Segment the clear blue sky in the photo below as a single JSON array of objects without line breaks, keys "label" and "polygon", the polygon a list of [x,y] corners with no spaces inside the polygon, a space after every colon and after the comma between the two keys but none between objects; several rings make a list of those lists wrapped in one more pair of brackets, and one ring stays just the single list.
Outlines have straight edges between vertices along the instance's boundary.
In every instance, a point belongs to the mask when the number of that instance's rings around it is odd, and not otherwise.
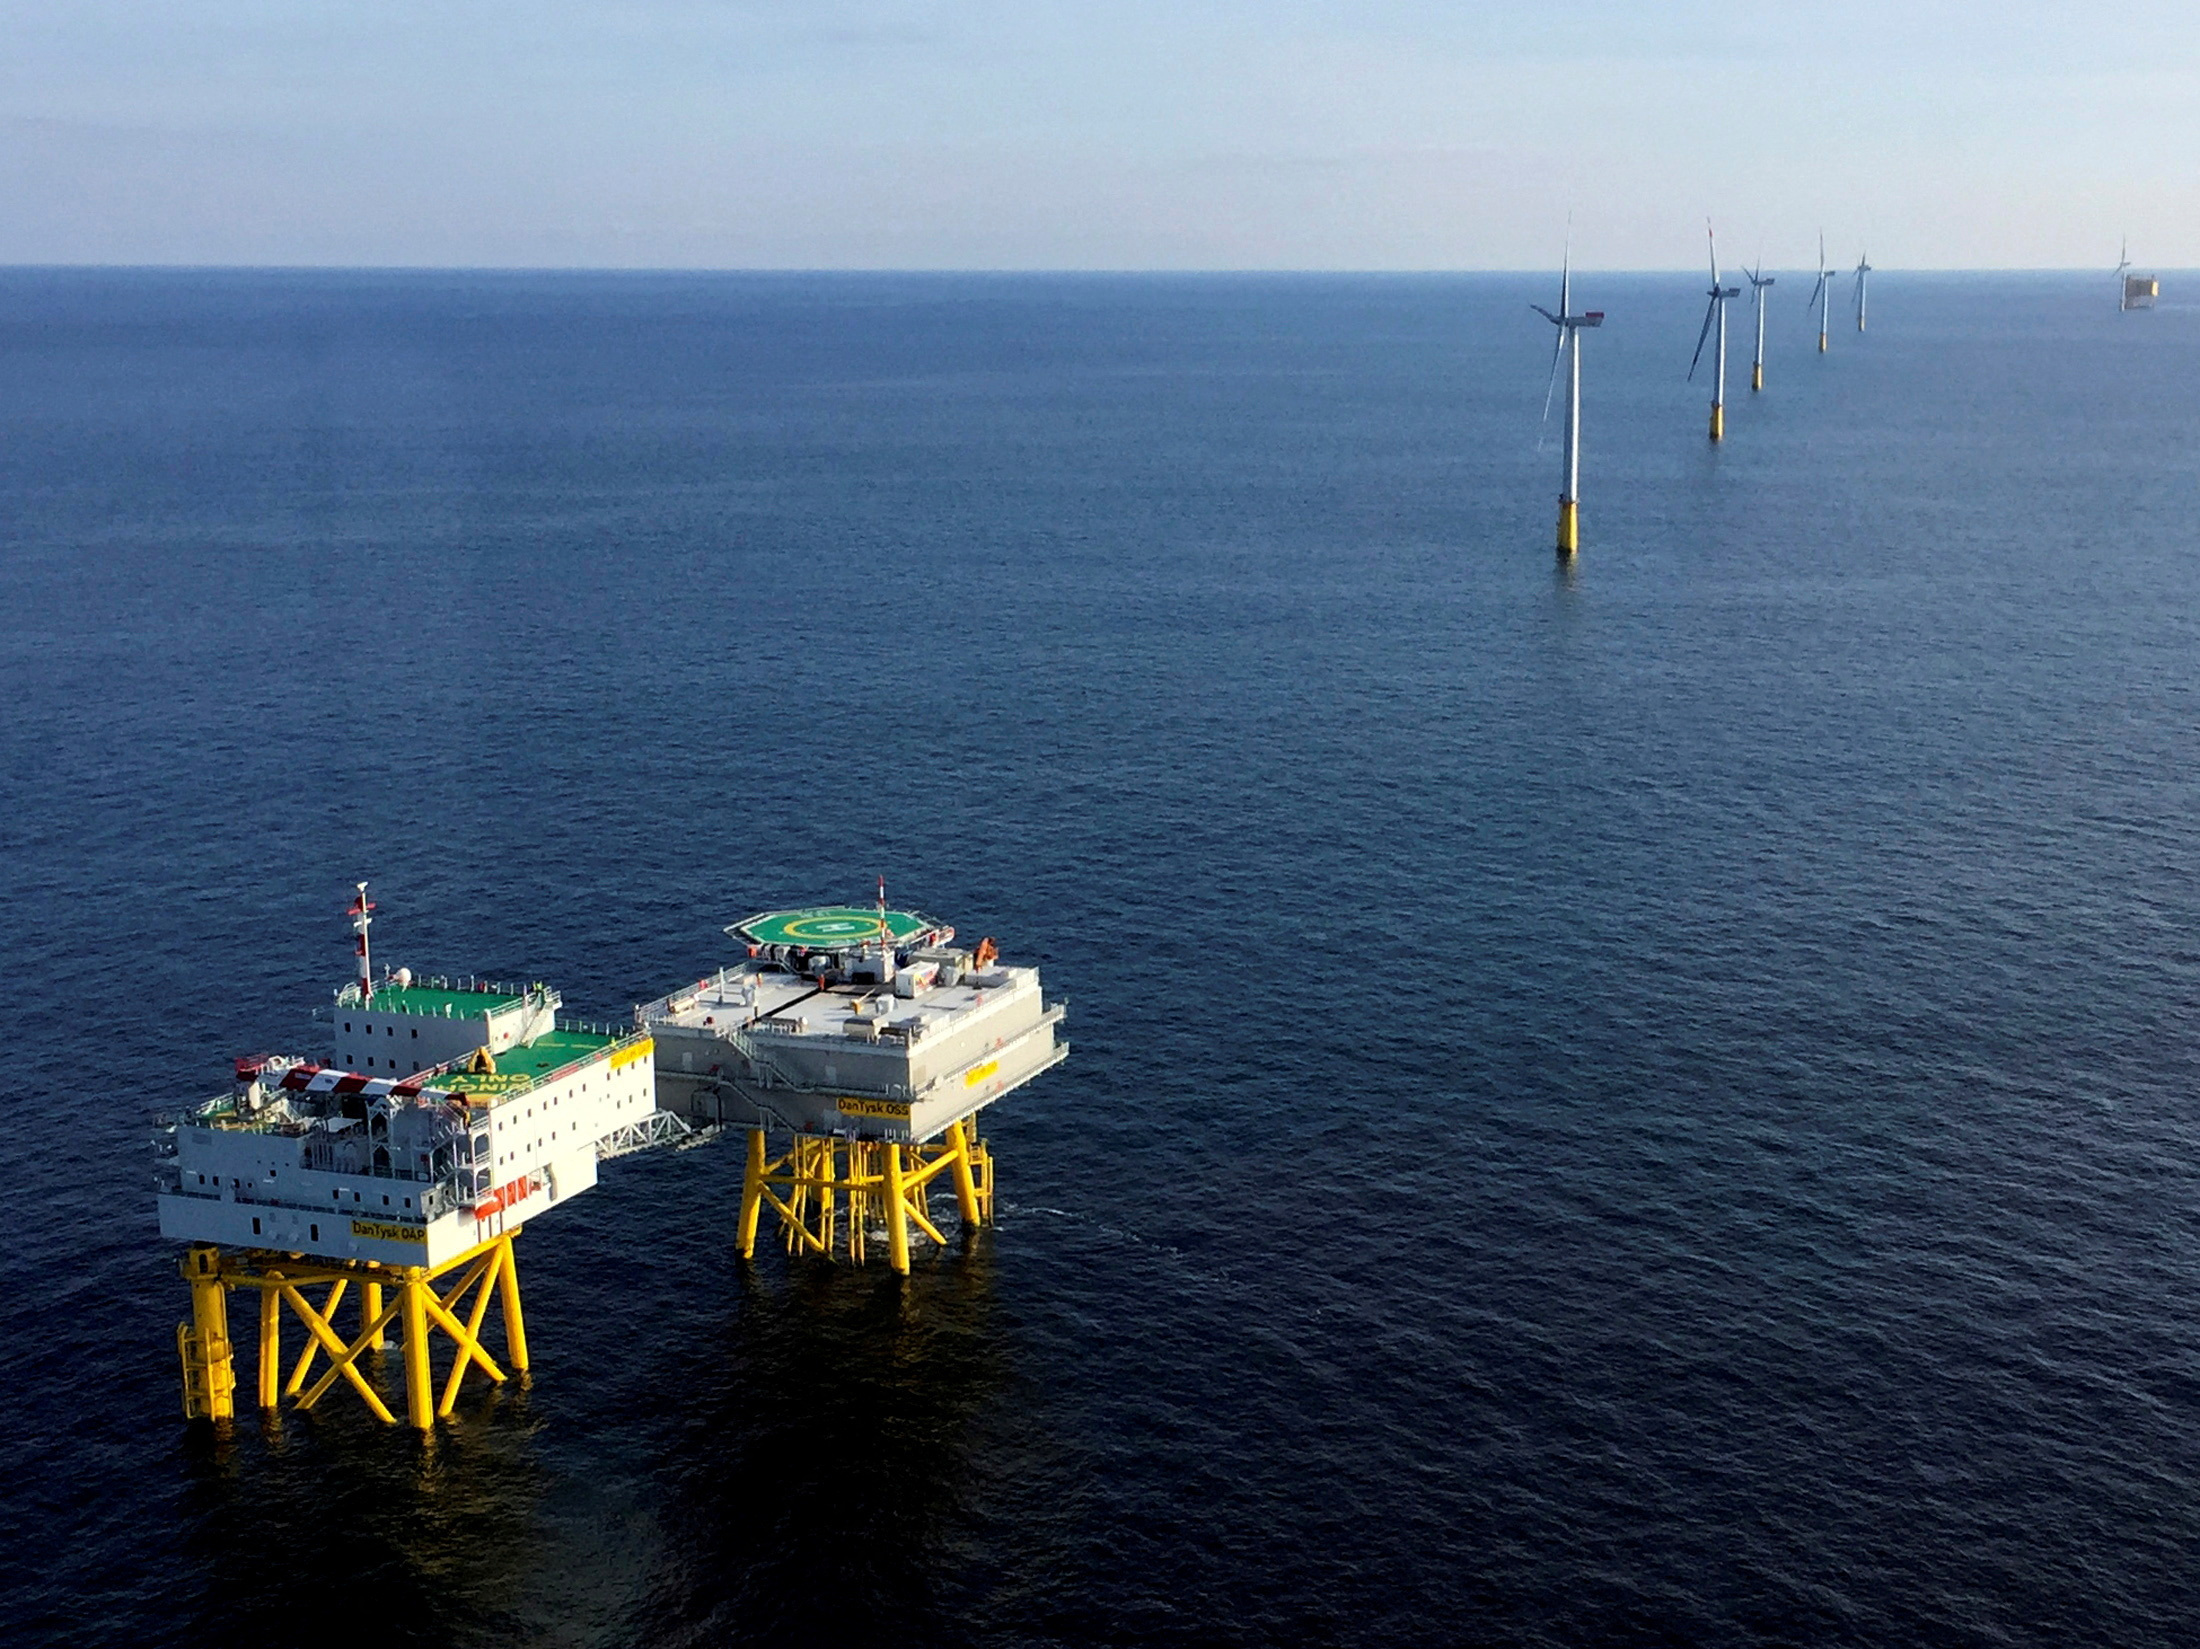
[{"label": "clear blue sky", "polygon": [[528,0],[0,0],[0,262],[981,268],[1549,268],[1571,209],[1578,259],[1601,268],[1692,266],[1709,213],[1736,255],[1807,264],[1822,224],[1838,262],[1866,246],[1882,267],[2107,266],[2123,233],[2148,267],[2200,265],[2200,0],[2126,0],[2092,5],[1964,0],[1761,6],[1559,0],[1509,6],[1321,0]]}]

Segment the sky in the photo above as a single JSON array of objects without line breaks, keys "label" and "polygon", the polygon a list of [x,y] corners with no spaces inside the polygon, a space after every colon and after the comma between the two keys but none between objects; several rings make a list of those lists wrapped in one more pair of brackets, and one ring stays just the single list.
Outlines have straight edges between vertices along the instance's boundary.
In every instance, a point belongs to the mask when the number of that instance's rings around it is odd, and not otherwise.
[{"label": "sky", "polygon": [[1606,269],[1694,268],[1708,215],[1737,257],[1810,265],[1821,229],[1837,264],[1866,249],[1879,268],[2107,268],[2125,234],[2145,267],[2200,267],[2200,2],[1884,1],[1816,5],[1584,0],[1495,5],[1378,0],[0,0],[0,263],[402,266],[993,269],[1549,269],[1570,223],[1577,264]]}]

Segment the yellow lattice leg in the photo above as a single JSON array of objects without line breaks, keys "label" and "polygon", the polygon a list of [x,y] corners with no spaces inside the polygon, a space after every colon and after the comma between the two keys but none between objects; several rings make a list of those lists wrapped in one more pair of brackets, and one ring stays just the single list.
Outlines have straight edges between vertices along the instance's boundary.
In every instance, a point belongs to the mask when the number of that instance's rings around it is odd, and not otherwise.
[{"label": "yellow lattice leg", "polygon": [[424,1296],[427,1286],[418,1270],[410,1270],[400,1284],[402,1318],[404,1326],[403,1353],[406,1379],[408,1420],[417,1430],[431,1430],[434,1418],[427,1316]]},{"label": "yellow lattice leg", "polygon": [[499,1249],[498,1282],[508,1358],[515,1372],[524,1375],[529,1369],[529,1355],[516,1268],[516,1255],[511,1234],[506,1234],[500,1240]]},{"label": "yellow lattice leg", "polygon": [[953,1153],[953,1174],[960,1216],[966,1230],[974,1229],[981,1223],[976,1180],[973,1170],[971,1144],[976,1129],[970,1121],[960,1121],[950,1128],[950,1137]]},{"label": "yellow lattice leg", "polygon": [[902,1147],[897,1143],[887,1143],[883,1148],[885,1213],[891,1267],[898,1274],[907,1275],[910,1270],[908,1223],[909,1207],[904,1187]]},{"label": "yellow lattice leg", "polygon": [[738,1228],[738,1252],[743,1259],[753,1259],[756,1234],[762,1203],[766,1163],[764,1131],[760,1126],[750,1131],[747,1159]]},{"label": "yellow lattice leg", "polygon": [[[286,1283],[277,1283],[282,1297],[322,1349],[329,1353],[332,1366],[296,1403],[301,1410],[311,1409],[339,1377],[346,1378],[374,1414],[386,1423],[394,1423],[394,1415],[353,1364],[365,1347],[365,1336],[348,1346],[338,1337],[325,1316],[314,1308],[299,1289]],[[395,1307],[385,1309],[385,1317],[395,1312]]]},{"label": "yellow lattice leg", "polygon": [[234,1359],[228,1334],[226,1288],[222,1278],[220,1250],[212,1245],[192,1245],[182,1263],[182,1270],[191,1287],[193,1321],[178,1326],[178,1346],[182,1372],[185,1417],[225,1421],[234,1418]]},{"label": "yellow lattice leg", "polygon": [[[300,1355],[284,1388],[284,1395],[296,1397],[301,1391],[321,1346],[320,1336],[309,1333],[308,1340]],[[331,1283],[329,1292],[320,1310],[320,1316],[332,1325],[336,1311],[349,1285],[348,1280],[340,1278]]]},{"label": "yellow lattice leg", "polygon": [[[258,1351],[256,1367],[258,1404],[263,1413],[273,1413],[278,1409],[281,1386],[280,1353],[280,1318],[282,1303],[278,1290],[264,1286],[260,1291],[260,1316]],[[270,1273],[270,1277],[279,1277],[281,1273]]]}]

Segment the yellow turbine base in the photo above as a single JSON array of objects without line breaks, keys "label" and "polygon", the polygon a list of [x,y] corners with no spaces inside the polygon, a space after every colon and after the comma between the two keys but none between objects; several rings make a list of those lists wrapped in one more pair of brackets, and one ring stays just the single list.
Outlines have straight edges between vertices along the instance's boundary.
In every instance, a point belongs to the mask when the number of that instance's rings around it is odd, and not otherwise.
[{"label": "yellow turbine base", "polygon": [[869,1262],[871,1236],[883,1229],[890,1268],[905,1276],[911,1269],[911,1240],[920,1235],[943,1247],[947,1238],[933,1218],[931,1196],[936,1180],[950,1186],[964,1232],[992,1223],[994,1191],[993,1161],[971,1118],[951,1126],[941,1138],[923,1144],[846,1140],[831,1136],[793,1134],[782,1157],[772,1157],[762,1128],[751,1130],[736,1241],[742,1259],[753,1259],[761,1213],[768,1206],[775,1212],[787,1252],[843,1258],[857,1266]]},{"label": "yellow turbine base", "polygon": [[[193,1245],[183,1265],[193,1293],[194,1322],[178,1326],[186,1417],[225,1420],[233,1415],[234,1372],[223,1295],[229,1289],[259,1289],[261,1296],[256,1387],[260,1407],[272,1418],[285,1397],[299,1410],[311,1409],[341,1378],[384,1423],[396,1423],[397,1415],[364,1371],[394,1325],[402,1336],[404,1408],[408,1422],[423,1432],[452,1413],[465,1375],[476,1366],[495,1384],[528,1370],[526,1343],[520,1312],[512,1234],[506,1233],[431,1269],[321,1260],[255,1250],[229,1255],[210,1245]],[[307,1331],[306,1344],[286,1380],[280,1379],[282,1313],[286,1306]],[[493,1300],[500,1299],[506,1350],[502,1366],[483,1343],[483,1325]],[[336,1329],[337,1311],[354,1282],[360,1284],[359,1330],[348,1338]],[[437,1394],[431,1337],[439,1330],[457,1349]],[[307,1382],[316,1359],[325,1355],[330,1365],[309,1388]],[[317,1305],[305,1291],[326,1290]],[[440,1281],[458,1272],[455,1288]]]},{"label": "yellow turbine base", "polygon": [[1711,408],[1709,428],[1709,439],[1713,442],[1723,442],[1724,423],[1723,404],[1715,402]]},{"label": "yellow turbine base", "polygon": [[1828,351],[1828,337],[1826,333],[1822,331],[1818,343],[1818,349],[1820,353],[1824,353]]},{"label": "yellow turbine base", "polygon": [[1556,553],[1562,557],[1570,557],[1578,552],[1578,521],[1577,504],[1575,500],[1562,498],[1559,504],[1556,541]]},{"label": "yellow turbine base", "polygon": [[1751,389],[1755,392],[1763,390],[1763,370],[1760,363],[1753,365]]}]

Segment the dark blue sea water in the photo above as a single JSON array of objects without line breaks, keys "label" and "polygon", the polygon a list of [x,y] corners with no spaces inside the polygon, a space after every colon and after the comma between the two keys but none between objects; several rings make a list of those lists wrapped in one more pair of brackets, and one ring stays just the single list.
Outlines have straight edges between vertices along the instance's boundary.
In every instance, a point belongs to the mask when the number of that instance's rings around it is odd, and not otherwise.
[{"label": "dark blue sea water", "polygon": [[[2200,307],[2118,316],[2107,277],[1877,277],[1871,333],[1815,356],[1802,286],[1777,288],[1769,393],[1750,397],[1740,349],[1725,449],[1708,451],[1687,364],[1699,279],[1591,277],[1581,563],[1554,571],[1543,279],[668,277],[14,271],[0,275],[0,983],[11,1278],[0,1350],[0,1636],[65,1646],[325,1643],[376,1621],[383,1644],[2184,1644],[2200,1600],[2200,893]],[[1004,1216],[978,1245],[891,1276],[730,1255],[738,1155],[724,1147],[630,1159],[521,1244],[537,1372],[528,1391],[474,1396],[429,1448],[343,1404],[216,1439],[178,1421],[173,1329],[187,1301],[151,1206],[150,1119],[220,1086],[235,1052],[316,1044],[311,1012],[350,967],[342,897],[373,877],[386,962],[556,981],[574,1009],[612,1015],[724,960],[723,922],[777,903],[864,896],[882,871],[894,895],[1000,941],[1072,1002],[1072,1061],[992,1114]]]}]

